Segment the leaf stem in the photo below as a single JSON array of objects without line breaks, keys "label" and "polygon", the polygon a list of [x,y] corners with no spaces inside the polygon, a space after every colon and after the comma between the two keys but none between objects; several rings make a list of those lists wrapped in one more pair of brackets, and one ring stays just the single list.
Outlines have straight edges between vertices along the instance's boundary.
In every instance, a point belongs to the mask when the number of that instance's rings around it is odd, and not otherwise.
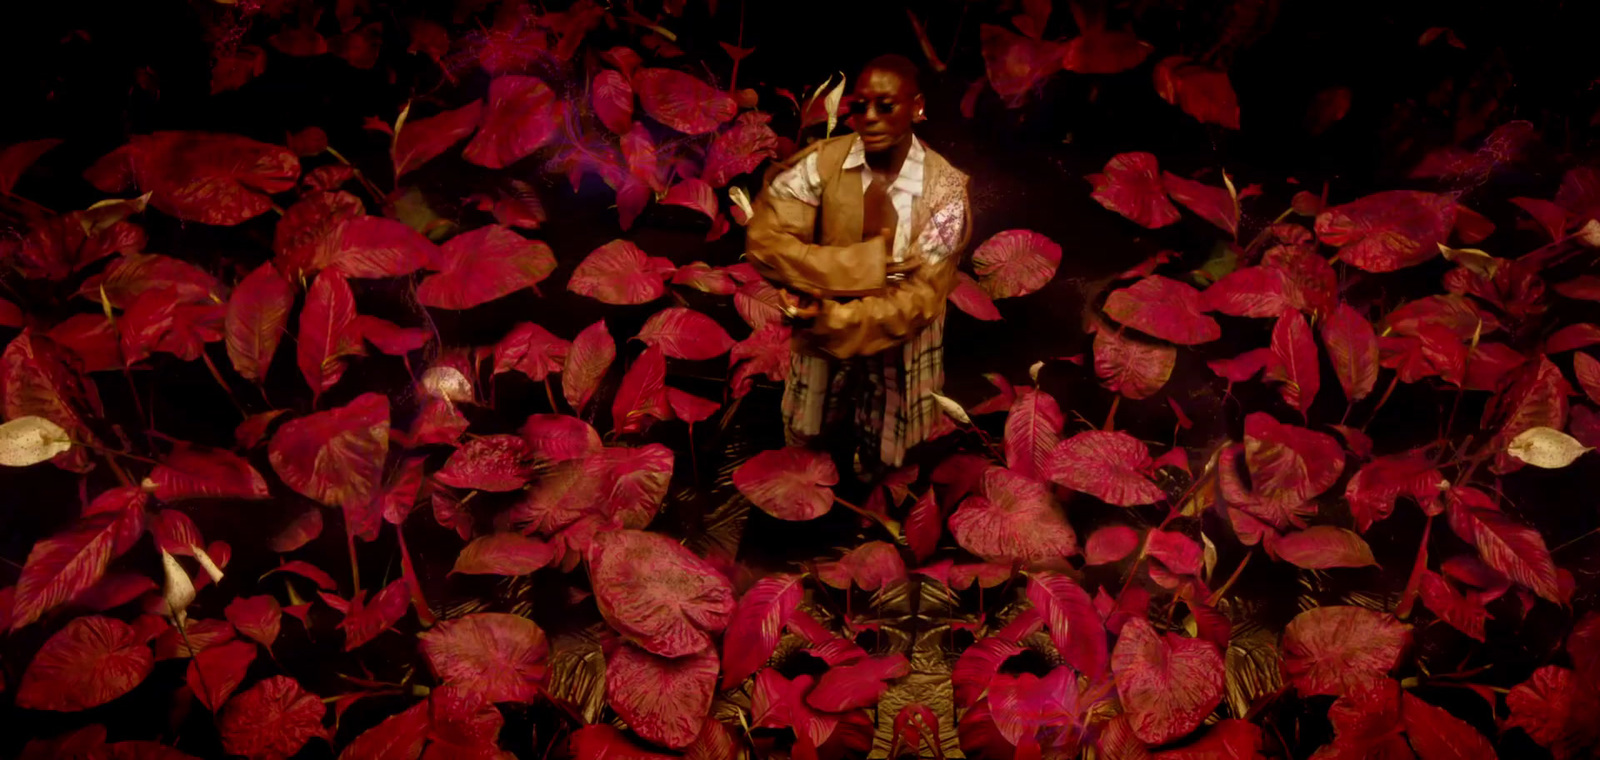
[{"label": "leaf stem", "polygon": [[350,562],[352,579],[354,588],[352,598],[360,597],[361,589],[361,584],[355,539],[353,528],[347,515],[344,521],[347,540],[347,548]]},{"label": "leaf stem", "polygon": [[235,395],[206,350],[202,348],[200,353],[205,365],[214,379],[227,396],[242,418],[246,418],[250,415]]},{"label": "leaf stem", "polygon": [[1409,617],[1413,607],[1419,586],[1422,573],[1426,570],[1428,555],[1428,545],[1431,534],[1431,528],[1434,522],[1434,516],[1429,515],[1418,548],[1413,567],[1401,600],[1395,612],[1397,618],[1402,619]]},{"label": "leaf stem", "polygon": [[416,610],[419,622],[426,626],[431,626],[436,622],[436,618],[429,607],[425,598],[404,538],[402,524],[394,524],[401,557],[403,575],[410,587],[412,602]]}]

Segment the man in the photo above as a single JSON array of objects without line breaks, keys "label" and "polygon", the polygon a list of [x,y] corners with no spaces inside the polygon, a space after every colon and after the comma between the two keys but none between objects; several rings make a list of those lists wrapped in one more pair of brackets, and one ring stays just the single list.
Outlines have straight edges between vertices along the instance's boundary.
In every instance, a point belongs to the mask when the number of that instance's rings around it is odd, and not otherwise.
[{"label": "man", "polygon": [[915,65],[902,56],[882,56],[868,63],[859,74],[849,104],[850,134],[815,143],[785,162],[755,201],[747,233],[747,256],[780,290],[795,331],[783,408],[789,443],[846,443],[855,454],[857,472],[876,470],[877,463],[900,467],[908,449],[927,439],[942,415],[931,394],[942,389],[942,335],[945,301],[956,282],[956,268],[968,235],[967,177],[915,138],[911,125],[926,119]]}]

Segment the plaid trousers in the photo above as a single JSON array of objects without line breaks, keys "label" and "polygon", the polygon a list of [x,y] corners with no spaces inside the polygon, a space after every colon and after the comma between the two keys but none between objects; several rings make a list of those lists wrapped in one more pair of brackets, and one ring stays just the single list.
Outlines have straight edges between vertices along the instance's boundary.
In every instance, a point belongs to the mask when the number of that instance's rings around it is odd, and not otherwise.
[{"label": "plaid trousers", "polygon": [[798,346],[792,352],[782,406],[788,445],[806,445],[825,433],[830,436],[850,436],[858,450],[864,453],[876,450],[881,461],[892,468],[902,466],[907,450],[931,437],[944,416],[931,395],[943,389],[943,315],[901,346],[873,355],[841,360],[806,352]]}]

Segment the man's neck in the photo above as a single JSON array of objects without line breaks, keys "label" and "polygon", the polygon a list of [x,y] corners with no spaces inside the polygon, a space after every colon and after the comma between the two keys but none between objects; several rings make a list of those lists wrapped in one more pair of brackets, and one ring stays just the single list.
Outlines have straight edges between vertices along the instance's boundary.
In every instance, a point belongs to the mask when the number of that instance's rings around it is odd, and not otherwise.
[{"label": "man's neck", "polygon": [[889,149],[881,152],[869,152],[865,154],[865,162],[873,172],[887,176],[897,176],[907,157],[912,146],[913,136],[909,135],[904,139]]}]

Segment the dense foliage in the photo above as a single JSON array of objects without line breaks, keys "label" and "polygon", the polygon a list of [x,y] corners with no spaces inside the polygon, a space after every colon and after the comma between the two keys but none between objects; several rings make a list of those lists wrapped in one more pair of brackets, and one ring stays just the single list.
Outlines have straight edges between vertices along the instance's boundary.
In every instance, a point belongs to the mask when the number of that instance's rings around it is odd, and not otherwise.
[{"label": "dense foliage", "polygon": [[[721,246],[698,258],[656,251],[652,229],[736,244],[763,167],[837,126],[841,81],[742,84],[743,24],[717,60],[693,54],[696,24],[744,15],[742,3],[465,3],[439,17],[346,0],[196,1],[220,97],[300,58],[409,78],[409,91],[363,125],[320,124],[313,108],[282,139],[184,128],[133,134],[72,179],[104,200],[63,212],[28,199],[64,142],[38,138],[0,148],[0,212],[4,212],[0,452],[17,512],[39,513],[0,595],[0,718],[26,757],[667,758],[961,756],[985,758],[1586,757],[1600,744],[1600,655],[1593,447],[1600,446],[1599,173],[1539,143],[1567,125],[1514,119],[1465,95],[1450,108],[1456,138],[1412,161],[1403,187],[1358,196],[1252,170],[1175,172],[1154,152],[1118,152],[1076,188],[1126,238],[1178,230],[1170,248],[1084,287],[1083,350],[1008,376],[952,349],[947,419],[917,462],[861,485],[824,453],[781,445],[776,406],[792,337],[770,285]],[[1025,118],[1063,78],[1139,77],[1187,127],[1222,138],[1247,121],[1229,75],[1233,54],[1263,34],[1265,3],[1231,2],[1214,39],[1159,47],[1138,31],[1185,4],[963,3],[958,21],[911,9],[908,23],[931,70],[982,69],[958,106],[970,118]],[[1042,338],[1074,327],[1014,318],[1088,253],[1033,229],[986,229],[952,298],[951,330],[996,329]],[[1323,133],[1350,113],[1352,89],[1334,86],[1312,97],[1304,129]],[[1530,166],[1557,167],[1539,193],[1504,193],[1502,178]],[[1417,44],[1461,48],[1456,32],[1435,26]],[[550,210],[607,207],[603,217]]]}]

